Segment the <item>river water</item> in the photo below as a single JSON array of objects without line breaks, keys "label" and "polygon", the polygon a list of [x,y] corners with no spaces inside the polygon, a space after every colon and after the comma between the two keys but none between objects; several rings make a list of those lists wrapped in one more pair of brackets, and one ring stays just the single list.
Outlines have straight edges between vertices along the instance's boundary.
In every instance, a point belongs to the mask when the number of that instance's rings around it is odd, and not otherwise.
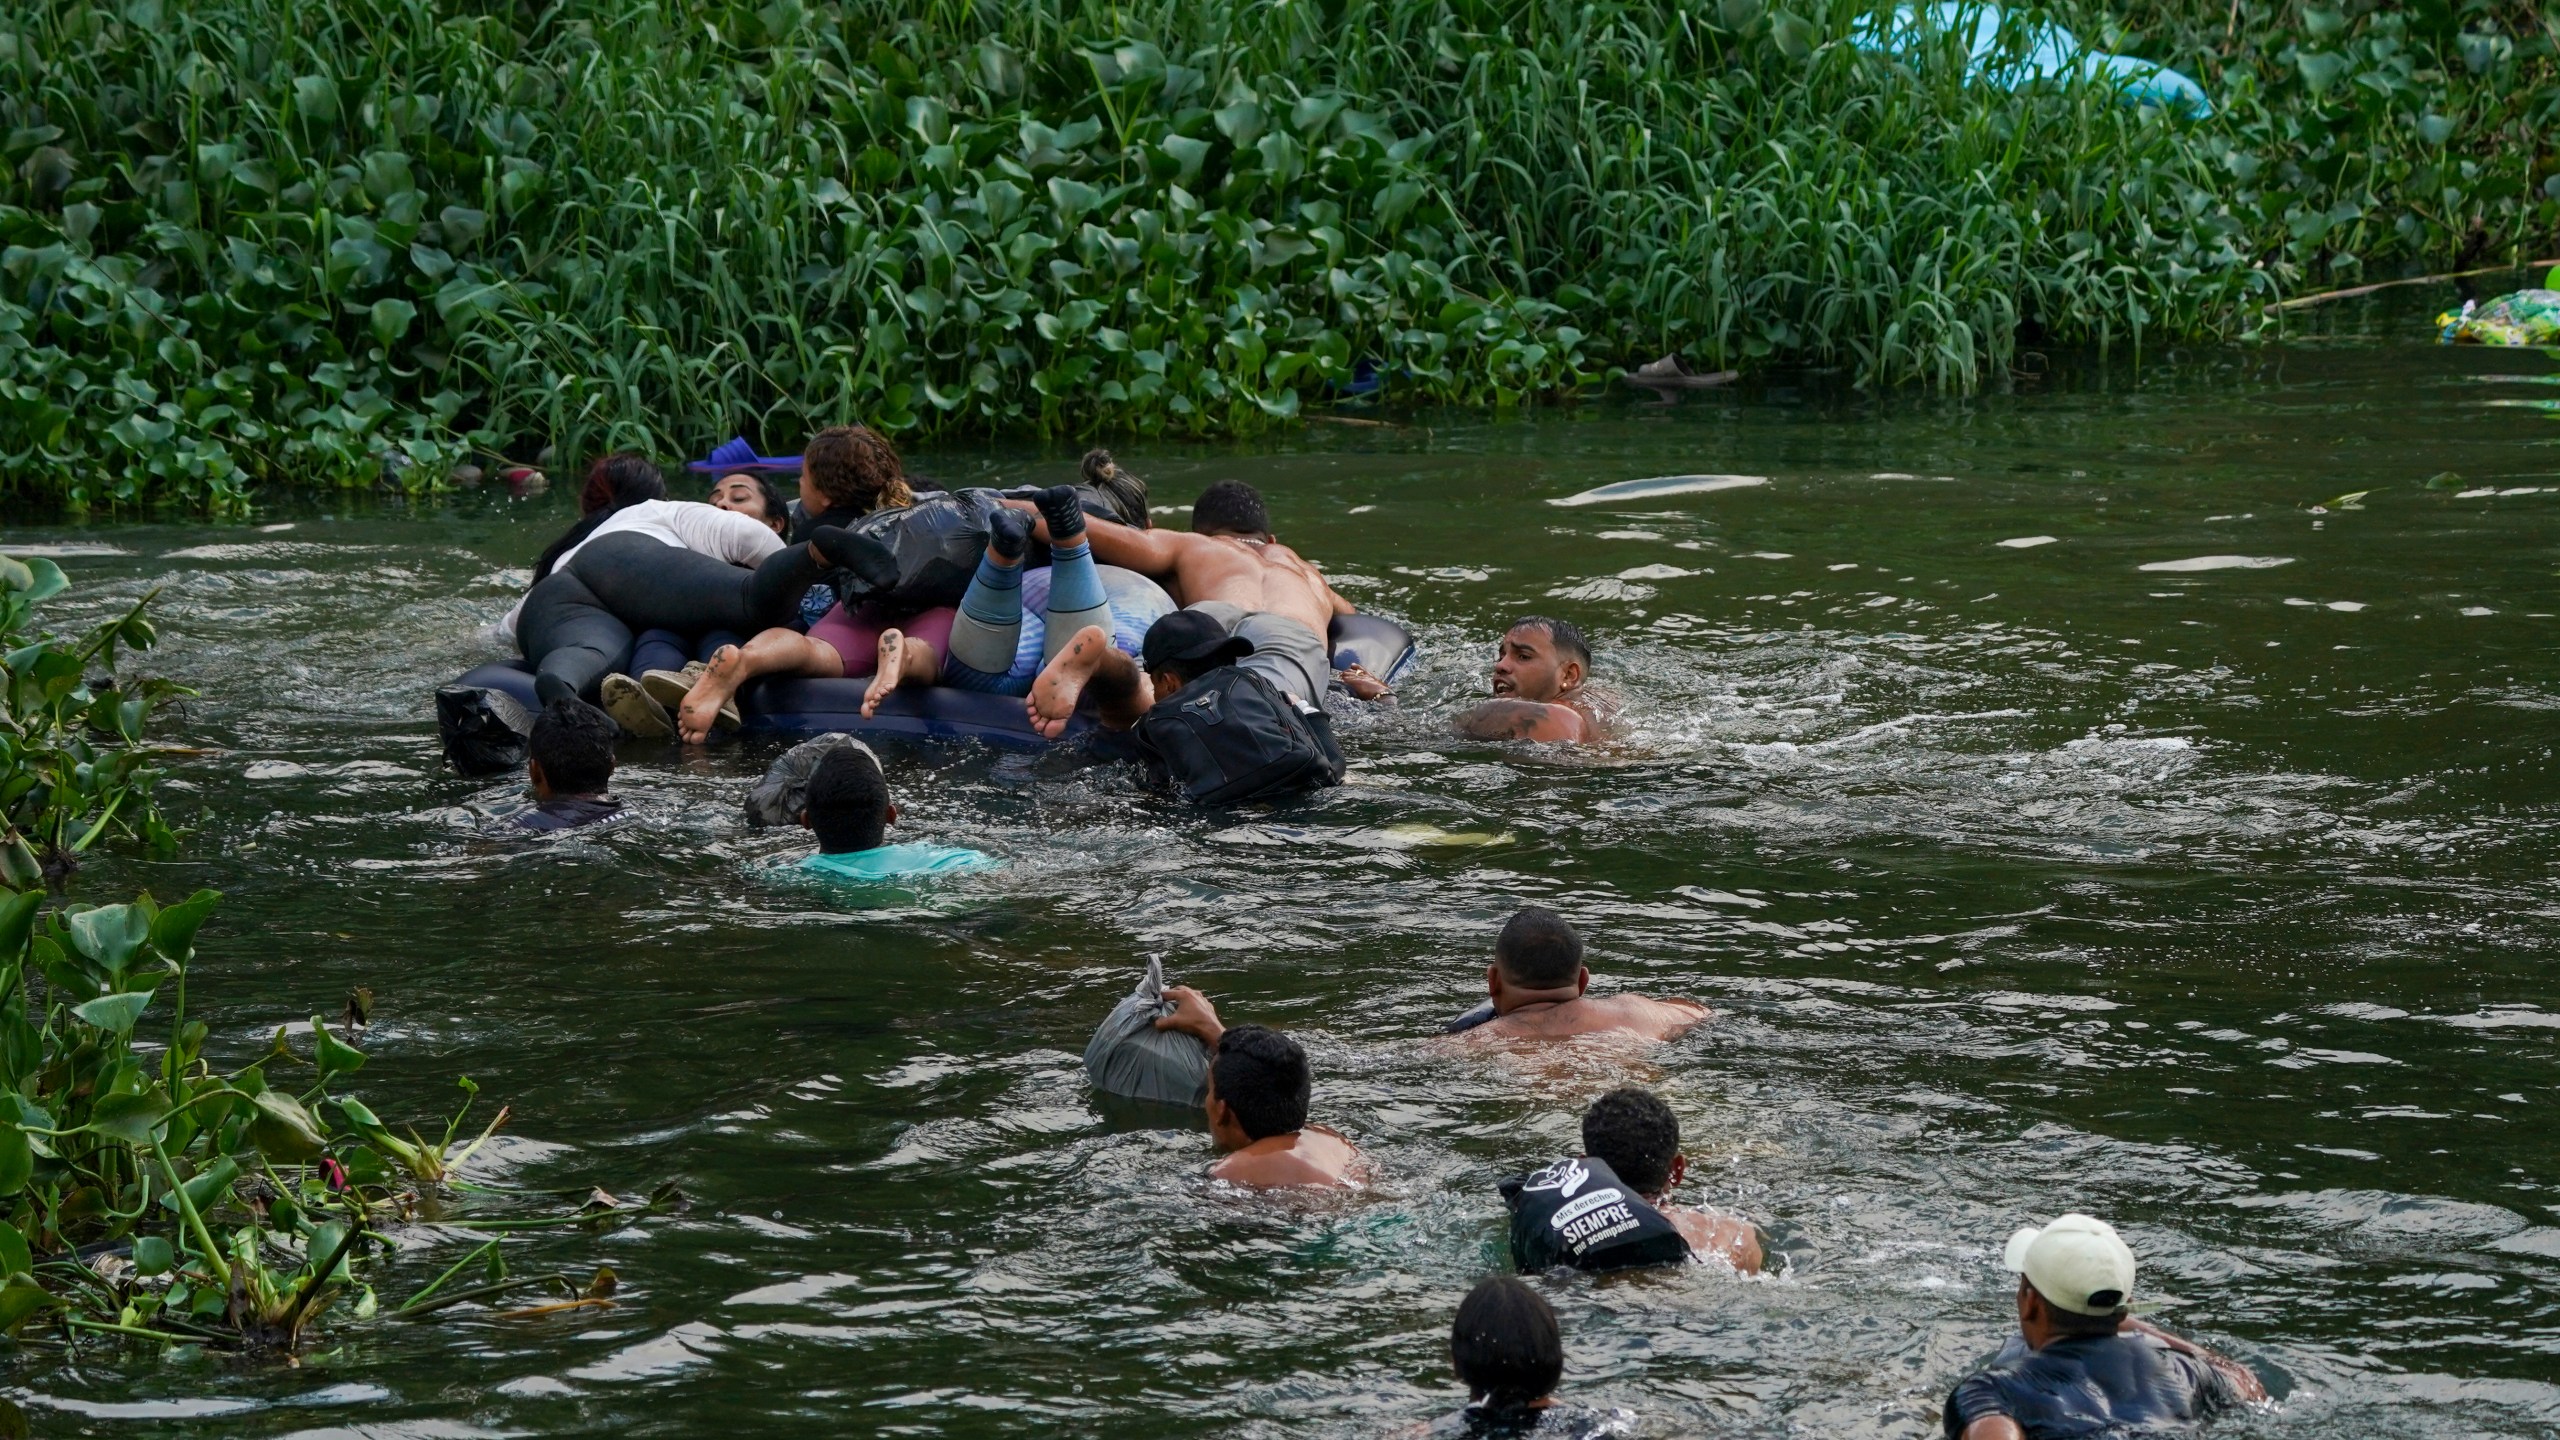
[{"label": "river water", "polygon": [[[94,863],[79,892],[225,890],[192,997],[234,1064],[360,985],[379,997],[360,1089],[381,1112],[427,1120],[467,1074],[515,1117],[473,1172],[485,1184],[634,1195],[673,1180],[691,1206],[602,1236],[534,1231],[506,1243],[515,1270],[615,1268],[617,1307],[525,1322],[466,1308],[427,1324],[338,1322],[300,1367],[101,1350],[13,1361],[4,1382],[45,1435],[1378,1435],[1455,1407],[1444,1343],[1456,1299],[1505,1260],[1495,1181],[1573,1150],[1580,1106],[1612,1084],[1649,1084],[1679,1111],[1698,1201],[1760,1220],[1787,1257],[1782,1272],[1540,1281],[1565,1322],[1570,1395],[1634,1411],[1641,1434],[1926,1436],[1948,1387],[2014,1326],[1998,1249],[2011,1227],[2073,1208],[2114,1218],[2138,1253],[2153,1318],[2245,1356],[2282,1404],[2227,1428],[2337,1438],[2560,1433],[2560,1160],[2554,1160],[2555,711],[2560,711],[2560,365],[2543,355],[2434,348],[2428,296],[2339,316],[2287,345],[2057,364],[1975,400],[1855,397],[1822,379],[1515,419],[1306,429],[1245,447],[1123,446],[1166,505],[1231,474],[1265,489],[1283,535],[1424,640],[1401,710],[1348,723],[1349,783],[1287,811],[1208,817],[1151,803],[1122,775],[955,748],[890,753],[908,837],[979,845],[1011,863],[920,904],[863,911],[773,877],[805,841],[742,827],[738,802],[775,747],[626,748],[617,785],[637,823],[543,846],[493,844],[478,827],[516,788],[459,780],[439,764],[427,696],[469,663],[568,503],[478,494],[413,513],[391,501],[283,503],[251,523],[14,531],[124,552],[75,560],[65,624],[162,585],[160,668],[203,692],[163,733],[217,752],[176,764],[186,859]],[[1078,1063],[1085,1036],[1148,959],[1310,1046],[1318,1114],[1377,1158],[1376,1187],[1328,1206],[1219,1193],[1199,1128],[1095,1105]],[[1588,933],[1599,986],[1698,996],[1718,1018],[1674,1046],[1527,1061],[1449,1053],[1425,1038],[1477,997],[1493,931],[1527,901],[1561,908]],[[1586,754],[1457,742],[1446,730],[1511,615],[1576,618],[1629,709],[1629,738]],[[920,467],[951,482],[1062,478],[1067,446],[931,452]],[[1614,506],[1547,503],[1623,479],[1697,471],[1767,483]],[[382,1273],[395,1302],[471,1243],[427,1228]]]}]

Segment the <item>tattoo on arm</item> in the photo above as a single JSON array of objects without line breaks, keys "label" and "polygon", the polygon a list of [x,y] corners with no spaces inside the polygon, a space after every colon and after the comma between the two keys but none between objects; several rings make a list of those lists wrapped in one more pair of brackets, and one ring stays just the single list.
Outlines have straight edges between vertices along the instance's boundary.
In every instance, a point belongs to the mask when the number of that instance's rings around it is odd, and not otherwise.
[{"label": "tattoo on arm", "polygon": [[1461,714],[1455,721],[1456,732],[1468,738],[1498,740],[1561,740],[1577,738],[1579,731],[1578,717],[1562,707],[1522,700],[1498,699],[1482,703]]}]

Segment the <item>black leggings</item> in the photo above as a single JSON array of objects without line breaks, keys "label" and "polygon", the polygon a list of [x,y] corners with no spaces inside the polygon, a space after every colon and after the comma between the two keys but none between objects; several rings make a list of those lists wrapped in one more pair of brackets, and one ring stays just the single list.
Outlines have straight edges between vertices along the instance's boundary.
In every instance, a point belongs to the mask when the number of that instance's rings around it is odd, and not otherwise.
[{"label": "black leggings", "polygon": [[594,700],[602,678],[629,664],[636,631],[661,628],[692,636],[723,630],[749,635],[790,621],[801,598],[829,567],[804,544],[784,547],[750,570],[634,532],[616,532],[591,540],[528,593],[516,628],[523,654],[537,665],[536,696],[546,704],[565,695]]}]

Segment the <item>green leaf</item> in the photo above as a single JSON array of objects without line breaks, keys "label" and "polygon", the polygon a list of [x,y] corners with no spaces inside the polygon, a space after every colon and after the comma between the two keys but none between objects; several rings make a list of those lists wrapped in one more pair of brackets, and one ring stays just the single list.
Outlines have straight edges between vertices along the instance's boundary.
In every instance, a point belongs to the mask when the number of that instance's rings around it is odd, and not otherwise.
[{"label": "green leaf", "polygon": [[2306,84],[2315,95],[2324,94],[2346,70],[2347,62],[2343,56],[2334,53],[2299,51],[2295,57],[2297,68]]},{"label": "green leaf", "polygon": [[1102,202],[1101,192],[1091,185],[1063,177],[1054,177],[1047,182],[1048,192],[1061,218],[1070,222],[1099,207]]},{"label": "green leaf", "polygon": [[128,967],[150,934],[151,919],[138,907],[130,904],[94,908],[69,915],[68,926],[77,950],[112,974],[120,974]]},{"label": "green leaf", "polygon": [[1801,62],[1809,57],[1814,47],[1814,32],[1812,24],[1805,18],[1783,11],[1771,15],[1770,38],[1776,48],[1790,60]]},{"label": "green leaf", "polygon": [[73,1007],[71,1013],[83,1022],[121,1037],[128,1036],[156,994],[154,990],[105,995]]},{"label": "green leaf", "polygon": [[334,125],[340,114],[338,90],[335,82],[327,76],[299,76],[292,82],[295,110],[307,121],[321,125]]},{"label": "green leaf", "polygon": [[6,1221],[0,1221],[0,1274],[15,1274],[32,1270],[32,1261],[30,1247],[20,1231]]},{"label": "green leaf", "polygon": [[341,1074],[350,1073],[361,1068],[366,1061],[363,1053],[333,1036],[321,1016],[314,1015],[310,1021],[315,1039],[315,1061],[323,1083]]},{"label": "green leaf", "polygon": [[416,314],[416,307],[408,301],[399,299],[385,299],[373,303],[369,311],[371,329],[377,341],[386,349],[406,334],[414,321]]},{"label": "green leaf", "polygon": [[169,1273],[175,1266],[175,1253],[170,1241],[158,1236],[136,1237],[133,1243],[132,1256],[137,1276],[152,1277]]},{"label": "green leaf", "polygon": [[331,1097],[331,1103],[335,1105],[349,1123],[363,1130],[381,1130],[385,1128],[368,1106],[353,1097]]},{"label": "green leaf", "polygon": [[[330,1220],[315,1227],[306,1244],[309,1265],[316,1266],[329,1260],[348,1234],[348,1227],[343,1221]],[[334,1279],[343,1279],[348,1277],[348,1261],[352,1255],[351,1249],[347,1254],[339,1256],[330,1276],[319,1277],[320,1283],[329,1283]]]},{"label": "green leaf", "polygon": [[59,1306],[62,1302],[41,1288],[30,1274],[21,1273],[10,1276],[4,1286],[0,1286],[0,1331],[10,1331],[40,1309]]},{"label": "green leaf", "polygon": [[[225,1156],[218,1159],[182,1184],[188,1202],[200,1212],[209,1208],[226,1193],[241,1173],[239,1165],[231,1157]],[[175,1214],[178,1209],[173,1196],[164,1194],[160,1198],[161,1206]]]},{"label": "green leaf", "polygon": [[254,1097],[249,1139],[263,1153],[279,1162],[296,1163],[317,1159],[327,1144],[312,1116],[296,1099],[280,1091],[269,1090]]},{"label": "green leaf", "polygon": [[192,958],[195,935],[221,897],[217,891],[202,889],[180,904],[165,908],[153,919],[150,931],[151,943],[161,954],[183,965]]},{"label": "green leaf", "polygon": [[28,604],[39,603],[61,593],[68,585],[68,579],[53,560],[38,557],[26,560],[25,565],[32,578],[24,597]]},{"label": "green leaf", "polygon": [[42,891],[9,893],[6,899],[0,899],[0,963],[16,961],[24,952],[44,896]]},{"label": "green leaf", "polygon": [[29,1138],[23,1129],[13,1123],[0,1123],[0,1198],[14,1196],[24,1189],[32,1176],[33,1156]]},{"label": "green leaf", "polygon": [[1188,183],[1198,175],[1212,148],[1208,141],[1180,135],[1169,135],[1157,142],[1161,151],[1176,163],[1179,171],[1175,178],[1180,183]]},{"label": "green leaf", "polygon": [[1265,114],[1257,102],[1246,100],[1221,108],[1214,112],[1213,119],[1220,131],[1238,148],[1251,147],[1266,125]]},{"label": "green leaf", "polygon": [[98,1102],[85,1129],[131,1145],[146,1146],[170,1111],[165,1099],[156,1088],[140,1094],[110,1096]]}]

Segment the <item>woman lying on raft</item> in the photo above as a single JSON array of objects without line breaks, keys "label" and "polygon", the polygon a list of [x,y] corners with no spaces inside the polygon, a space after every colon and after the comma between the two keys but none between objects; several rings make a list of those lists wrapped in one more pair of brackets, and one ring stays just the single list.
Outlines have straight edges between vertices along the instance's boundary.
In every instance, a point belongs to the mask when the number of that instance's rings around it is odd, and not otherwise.
[{"label": "woman lying on raft", "polygon": [[876,585],[894,578],[891,558],[881,546],[831,526],[814,527],[805,543],[785,545],[771,490],[746,476],[727,477],[714,491],[715,503],[646,499],[623,504],[625,494],[646,490],[641,471],[655,479],[655,467],[642,457],[625,454],[599,460],[588,488],[609,491],[614,498],[565,536],[552,563],[510,617],[520,648],[536,668],[536,694],[545,703],[567,694],[595,701],[602,678],[628,665],[638,631],[658,628],[696,636],[711,632],[754,633],[791,617],[807,589],[832,572],[850,572]]},{"label": "woman lying on raft", "polygon": [[[1170,598],[1144,577],[1118,571],[1106,580],[1085,542],[1081,496],[1073,486],[1041,491],[1036,500],[998,499],[982,491],[988,542],[958,606],[932,605],[902,616],[898,605],[882,601],[839,603],[804,634],[778,626],[715,653],[678,708],[678,734],[690,744],[706,740],[741,686],[762,675],[872,677],[860,707],[865,718],[902,685],[940,684],[983,693],[1026,694],[1041,665],[1086,625],[1101,626],[1132,653],[1153,619],[1173,609]],[[843,427],[814,436],[804,457],[804,482],[829,494],[875,493],[883,510],[916,506],[893,447],[863,427]],[[1054,540],[1046,580],[1044,650],[1037,658],[1018,656],[1023,618],[1024,560],[1029,548],[1034,512],[1047,519]],[[1120,473],[1103,451],[1087,456],[1086,477],[1115,502],[1137,481]],[[932,505],[960,504],[959,498],[935,496]]]}]

